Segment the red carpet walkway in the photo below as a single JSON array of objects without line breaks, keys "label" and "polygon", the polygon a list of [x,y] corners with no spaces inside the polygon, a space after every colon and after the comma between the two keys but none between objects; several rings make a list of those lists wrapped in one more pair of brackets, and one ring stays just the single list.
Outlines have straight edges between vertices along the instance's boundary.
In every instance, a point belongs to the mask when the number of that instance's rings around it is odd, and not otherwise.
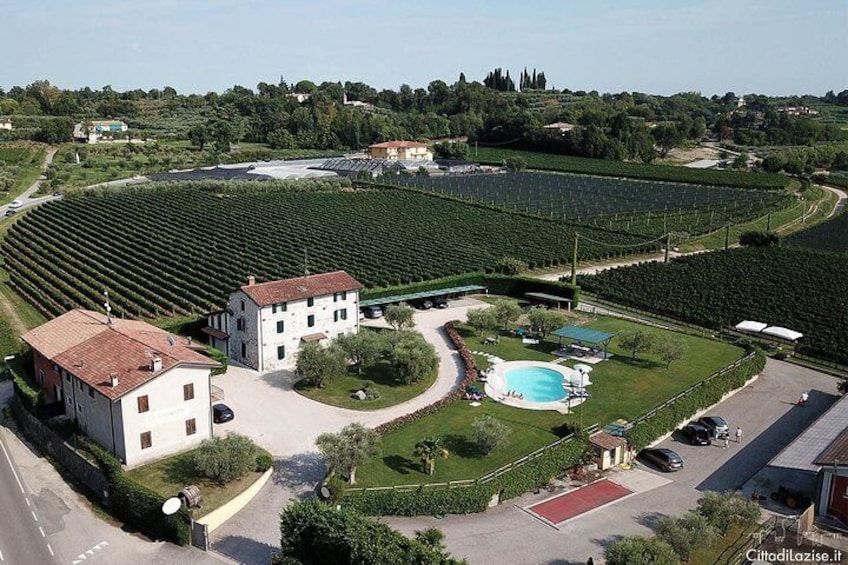
[{"label": "red carpet walkway", "polygon": [[534,513],[553,524],[557,524],[593,509],[628,495],[631,491],[611,481],[604,479],[527,508],[530,512]]}]

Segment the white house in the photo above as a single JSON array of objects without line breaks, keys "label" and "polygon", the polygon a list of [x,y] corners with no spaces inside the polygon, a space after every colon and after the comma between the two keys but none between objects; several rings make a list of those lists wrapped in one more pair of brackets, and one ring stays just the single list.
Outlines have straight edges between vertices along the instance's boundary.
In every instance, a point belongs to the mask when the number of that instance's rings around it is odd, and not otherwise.
[{"label": "white house", "polygon": [[372,159],[399,160],[421,160],[432,161],[434,157],[433,153],[429,151],[427,144],[413,141],[389,141],[369,146],[369,152]]},{"label": "white house", "polygon": [[46,389],[51,400],[63,403],[65,415],[77,423],[82,431],[129,467],[135,466],[195,447],[203,440],[212,437],[211,396],[211,369],[220,366],[188,340],[140,321],[114,319],[92,311],[77,309],[68,312],[26,333],[21,338],[33,348],[36,380]]},{"label": "white house", "polygon": [[89,120],[75,124],[73,134],[74,141],[89,143],[98,143],[102,138],[125,137],[121,135],[128,131],[128,125],[122,121],[116,120]]},{"label": "white house", "polygon": [[11,118],[5,117],[0,117],[0,130],[12,130],[13,128],[13,124]]},{"label": "white house", "polygon": [[230,295],[229,311],[210,318],[210,327],[221,327],[220,316],[226,316],[229,329],[226,336],[228,356],[232,359],[262,372],[295,368],[297,350],[306,342],[319,342],[359,330],[359,290],[364,286],[344,271],[327,273],[256,284],[254,277],[249,277],[247,285],[241,287]]}]

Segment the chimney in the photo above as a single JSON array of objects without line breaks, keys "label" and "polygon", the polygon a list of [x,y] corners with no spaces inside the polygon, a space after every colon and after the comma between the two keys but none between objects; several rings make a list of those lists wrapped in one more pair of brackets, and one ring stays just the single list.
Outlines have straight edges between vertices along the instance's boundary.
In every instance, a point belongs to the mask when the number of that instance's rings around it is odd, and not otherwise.
[{"label": "chimney", "polygon": [[162,368],[162,358],[157,356],[152,359],[150,366],[150,370],[155,373],[156,372],[160,371]]},{"label": "chimney", "polygon": [[118,386],[119,382],[117,374],[113,373],[111,374],[110,375],[110,386],[113,390],[114,389]]},{"label": "chimney", "polygon": [[253,286],[256,284],[256,280],[255,276],[251,275],[248,278],[248,286]]}]

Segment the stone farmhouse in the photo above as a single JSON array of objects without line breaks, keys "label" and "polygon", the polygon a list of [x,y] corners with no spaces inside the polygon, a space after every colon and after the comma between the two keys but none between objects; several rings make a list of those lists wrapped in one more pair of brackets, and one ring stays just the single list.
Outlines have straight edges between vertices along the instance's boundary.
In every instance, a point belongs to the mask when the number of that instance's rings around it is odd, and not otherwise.
[{"label": "stone farmhouse", "polygon": [[432,152],[429,151],[427,144],[413,141],[390,141],[369,146],[370,155],[372,159],[399,160],[419,160],[432,161],[434,157]]}]

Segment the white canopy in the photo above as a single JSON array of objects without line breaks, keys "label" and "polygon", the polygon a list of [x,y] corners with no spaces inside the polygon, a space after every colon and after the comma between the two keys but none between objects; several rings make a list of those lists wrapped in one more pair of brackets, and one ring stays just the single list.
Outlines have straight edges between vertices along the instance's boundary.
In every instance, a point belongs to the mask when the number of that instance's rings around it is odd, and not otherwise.
[{"label": "white canopy", "polygon": [[767,328],[768,324],[755,321],[746,320],[741,322],[735,326],[735,329],[743,331],[756,332],[760,332]]},{"label": "white canopy", "polygon": [[762,330],[762,333],[782,338],[791,341],[795,341],[803,337],[803,334],[799,332],[793,330],[778,326],[772,326],[766,328]]}]

